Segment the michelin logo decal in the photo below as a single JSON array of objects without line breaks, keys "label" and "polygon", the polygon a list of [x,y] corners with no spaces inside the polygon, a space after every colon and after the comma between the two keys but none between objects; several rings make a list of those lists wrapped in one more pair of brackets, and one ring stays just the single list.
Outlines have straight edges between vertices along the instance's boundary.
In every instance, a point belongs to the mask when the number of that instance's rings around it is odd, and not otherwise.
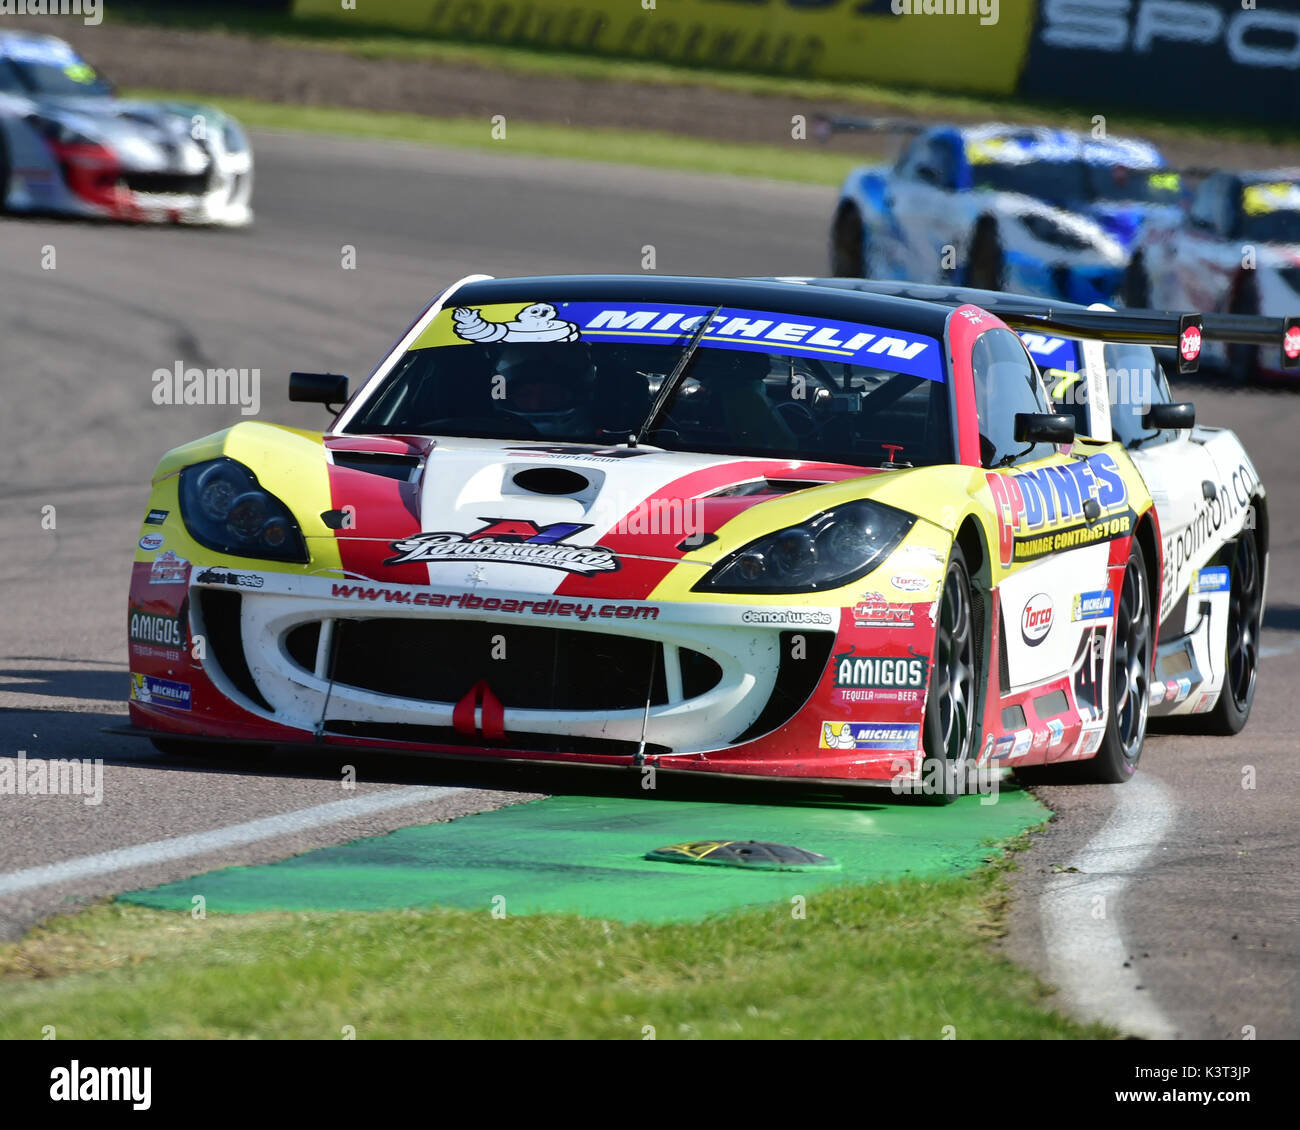
[{"label": "michelin logo decal", "polygon": [[514,321],[506,322],[492,322],[484,319],[480,310],[471,308],[457,308],[452,313],[454,333],[467,341],[486,343],[502,341],[519,342],[570,342],[579,339],[579,330],[575,324],[558,318],[556,308],[548,303],[536,303],[521,310]]}]

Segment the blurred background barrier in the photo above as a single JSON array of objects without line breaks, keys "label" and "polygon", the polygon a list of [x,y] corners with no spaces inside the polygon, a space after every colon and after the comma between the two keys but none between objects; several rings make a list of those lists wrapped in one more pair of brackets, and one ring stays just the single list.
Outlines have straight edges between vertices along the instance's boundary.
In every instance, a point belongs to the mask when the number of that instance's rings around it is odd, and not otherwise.
[{"label": "blurred background barrier", "polygon": [[1024,95],[1074,99],[1085,92],[1107,102],[1155,112],[1174,111],[1181,115],[1212,114],[1264,121],[1296,121],[1300,116],[1300,0],[1042,0],[1019,90]]},{"label": "blurred background barrier", "polygon": [[[294,13],[300,17],[350,19],[401,28],[440,39],[549,48],[704,67],[816,78],[866,81],[991,94],[1012,94],[1027,54],[1036,0],[965,0],[966,15],[894,14],[891,0],[392,0],[364,5],[364,11],[343,9],[339,0],[295,0]],[[936,0],[907,0],[918,9]],[[984,24],[981,9],[997,20]]]}]

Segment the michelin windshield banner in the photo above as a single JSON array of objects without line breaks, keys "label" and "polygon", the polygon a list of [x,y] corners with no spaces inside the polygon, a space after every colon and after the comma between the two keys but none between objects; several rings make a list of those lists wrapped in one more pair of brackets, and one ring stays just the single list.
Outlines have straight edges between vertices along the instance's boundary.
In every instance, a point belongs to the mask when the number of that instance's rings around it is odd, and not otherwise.
[{"label": "michelin windshield banner", "polygon": [[398,27],[440,39],[553,48],[559,50],[773,74],[883,82],[917,87],[1012,94],[1028,50],[1036,0],[386,0],[345,10],[339,0],[296,0],[294,11],[299,17],[325,17]]}]

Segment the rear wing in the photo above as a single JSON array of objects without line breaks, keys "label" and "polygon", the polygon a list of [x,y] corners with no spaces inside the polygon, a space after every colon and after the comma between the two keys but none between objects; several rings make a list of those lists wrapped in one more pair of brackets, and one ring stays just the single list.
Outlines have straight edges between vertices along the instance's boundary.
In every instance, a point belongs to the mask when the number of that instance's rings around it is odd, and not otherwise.
[{"label": "rear wing", "polygon": [[1203,341],[1281,347],[1284,369],[1300,369],[1300,317],[1275,318],[1251,315],[1174,313],[1145,310],[1102,310],[1044,299],[971,288],[843,278],[815,278],[806,280],[808,284],[934,302],[954,306],[973,304],[989,311],[1015,330],[1047,331],[1080,340],[1176,348],[1179,374],[1197,371]]},{"label": "rear wing", "polygon": [[819,141],[826,142],[836,133],[848,132],[911,135],[919,134],[929,126],[918,122],[889,118],[815,115],[813,119],[813,134]]}]

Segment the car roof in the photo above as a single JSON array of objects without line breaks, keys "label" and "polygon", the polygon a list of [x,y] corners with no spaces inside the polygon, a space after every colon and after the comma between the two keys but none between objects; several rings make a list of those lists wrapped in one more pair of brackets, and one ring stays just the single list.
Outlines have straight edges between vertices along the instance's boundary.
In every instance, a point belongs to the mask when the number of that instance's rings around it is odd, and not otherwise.
[{"label": "car roof", "polygon": [[1283,182],[1300,183],[1300,167],[1285,168],[1268,170],[1254,170],[1236,173],[1245,186],[1262,183]]},{"label": "car roof", "polygon": [[1041,160],[1081,160],[1089,164],[1104,166],[1120,164],[1133,168],[1161,168],[1166,163],[1161,153],[1153,144],[1138,139],[1117,137],[1099,139],[1079,131],[1043,126],[990,123],[976,126],[959,127],[959,132],[968,147],[992,143],[1007,147],[1002,156],[1010,163],[1028,163]]},{"label": "car roof", "polygon": [[883,326],[942,339],[951,308],[932,301],[808,285],[801,280],[783,278],[749,279],[697,276],[643,275],[570,275],[519,277],[471,281],[458,288],[446,301],[451,306],[521,302],[527,304],[544,301],[646,302],[756,309],[787,314],[804,314]]}]

